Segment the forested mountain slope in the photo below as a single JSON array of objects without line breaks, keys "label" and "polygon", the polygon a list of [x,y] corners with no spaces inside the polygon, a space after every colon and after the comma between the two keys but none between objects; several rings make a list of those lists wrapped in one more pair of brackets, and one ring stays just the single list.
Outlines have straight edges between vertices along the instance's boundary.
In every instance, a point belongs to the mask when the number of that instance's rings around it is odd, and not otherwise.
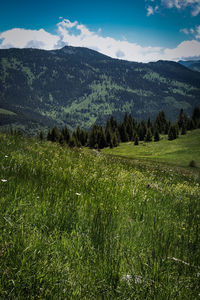
[{"label": "forested mountain slope", "polygon": [[167,117],[173,120],[182,107],[186,113],[190,114],[192,110],[200,101],[200,73],[192,71],[177,63],[168,61],[160,61],[146,64],[113,59],[97,52],[86,48],[79,48],[67,46],[61,49],[49,51],[34,49],[8,49],[0,50],[0,125],[11,124],[19,125],[26,129],[34,131],[38,127],[51,127],[55,125],[61,126],[65,125],[72,129],[78,125],[84,128],[88,128],[94,123],[104,123],[110,114],[119,120],[126,112],[131,113],[134,117],[141,120],[149,116],[154,117],[159,111],[164,110]]}]

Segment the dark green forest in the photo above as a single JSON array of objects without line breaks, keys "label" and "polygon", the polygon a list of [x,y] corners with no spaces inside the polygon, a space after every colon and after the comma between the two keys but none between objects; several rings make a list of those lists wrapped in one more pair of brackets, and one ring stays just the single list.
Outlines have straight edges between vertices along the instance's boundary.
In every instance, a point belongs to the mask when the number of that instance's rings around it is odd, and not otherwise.
[{"label": "dark green forest", "polygon": [[[101,125],[94,125],[89,132],[79,127],[71,133],[67,127],[63,127],[60,131],[56,126],[49,130],[47,136],[47,140],[54,142],[58,142],[62,145],[66,144],[71,147],[76,147],[87,146],[96,149],[102,149],[106,147],[114,148],[118,146],[120,142],[124,142],[133,141],[135,145],[138,145],[140,141],[151,142],[158,142],[160,139],[160,135],[164,134],[168,134],[168,140],[173,140],[178,138],[179,134],[184,135],[190,130],[200,128],[200,108],[195,106],[191,117],[187,117],[183,109],[181,109],[174,123],[167,119],[163,111],[160,112],[153,121],[149,117],[147,121],[142,120],[140,123],[134,119],[131,114],[125,114],[123,121],[119,122],[112,116],[108,119],[105,127]],[[41,131],[39,136],[42,141],[45,137],[45,134]]]}]

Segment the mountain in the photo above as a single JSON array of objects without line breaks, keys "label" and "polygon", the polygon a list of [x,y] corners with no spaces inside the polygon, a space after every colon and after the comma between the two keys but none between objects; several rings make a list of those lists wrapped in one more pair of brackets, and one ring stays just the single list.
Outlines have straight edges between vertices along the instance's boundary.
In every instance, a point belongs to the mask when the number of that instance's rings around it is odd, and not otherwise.
[{"label": "mountain", "polygon": [[67,46],[61,49],[49,51],[34,49],[0,49],[0,125],[3,126],[11,124],[15,126],[20,125],[22,129],[32,132],[39,128],[65,125],[72,129],[79,125],[84,128],[89,128],[94,122],[104,123],[108,116],[112,115],[119,119],[127,112],[132,114],[136,118],[140,120],[149,116],[153,118],[159,111],[164,110],[168,118],[174,120],[182,107],[189,115],[193,108],[200,103],[200,73],[191,71],[178,63],[167,61],[160,61],[146,64],[114,59],[87,48],[71,47]]},{"label": "mountain", "polygon": [[194,71],[196,71],[200,72],[200,60],[193,60],[189,61],[179,61],[177,62],[184,66]]}]

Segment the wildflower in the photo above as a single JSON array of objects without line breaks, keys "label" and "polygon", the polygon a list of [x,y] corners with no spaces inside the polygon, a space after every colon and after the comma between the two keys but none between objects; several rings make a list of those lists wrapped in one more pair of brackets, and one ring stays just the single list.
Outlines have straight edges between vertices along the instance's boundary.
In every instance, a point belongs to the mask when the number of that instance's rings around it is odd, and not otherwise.
[{"label": "wildflower", "polygon": [[5,179],[1,179],[2,182],[7,182],[7,180]]},{"label": "wildflower", "polygon": [[5,158],[8,158],[8,155],[5,155]]},{"label": "wildflower", "polygon": [[76,195],[78,196],[82,195],[81,194],[77,192]]},{"label": "wildflower", "polygon": [[125,274],[122,278],[122,280],[130,281],[132,278],[132,276],[128,274],[126,276]]}]

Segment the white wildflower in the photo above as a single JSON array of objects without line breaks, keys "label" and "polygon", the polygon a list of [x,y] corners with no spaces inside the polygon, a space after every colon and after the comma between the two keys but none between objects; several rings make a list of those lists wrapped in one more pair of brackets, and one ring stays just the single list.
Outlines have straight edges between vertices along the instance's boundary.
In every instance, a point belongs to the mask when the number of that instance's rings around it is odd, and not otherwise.
[{"label": "white wildflower", "polygon": [[81,194],[77,192],[76,195],[78,196],[82,195]]},{"label": "white wildflower", "polygon": [[122,280],[129,281],[132,279],[132,276],[128,274],[127,274],[123,276],[122,279]]},{"label": "white wildflower", "polygon": [[7,180],[5,179],[1,179],[2,182],[7,182]]},{"label": "white wildflower", "polygon": [[5,158],[8,158],[8,155],[5,155]]}]

